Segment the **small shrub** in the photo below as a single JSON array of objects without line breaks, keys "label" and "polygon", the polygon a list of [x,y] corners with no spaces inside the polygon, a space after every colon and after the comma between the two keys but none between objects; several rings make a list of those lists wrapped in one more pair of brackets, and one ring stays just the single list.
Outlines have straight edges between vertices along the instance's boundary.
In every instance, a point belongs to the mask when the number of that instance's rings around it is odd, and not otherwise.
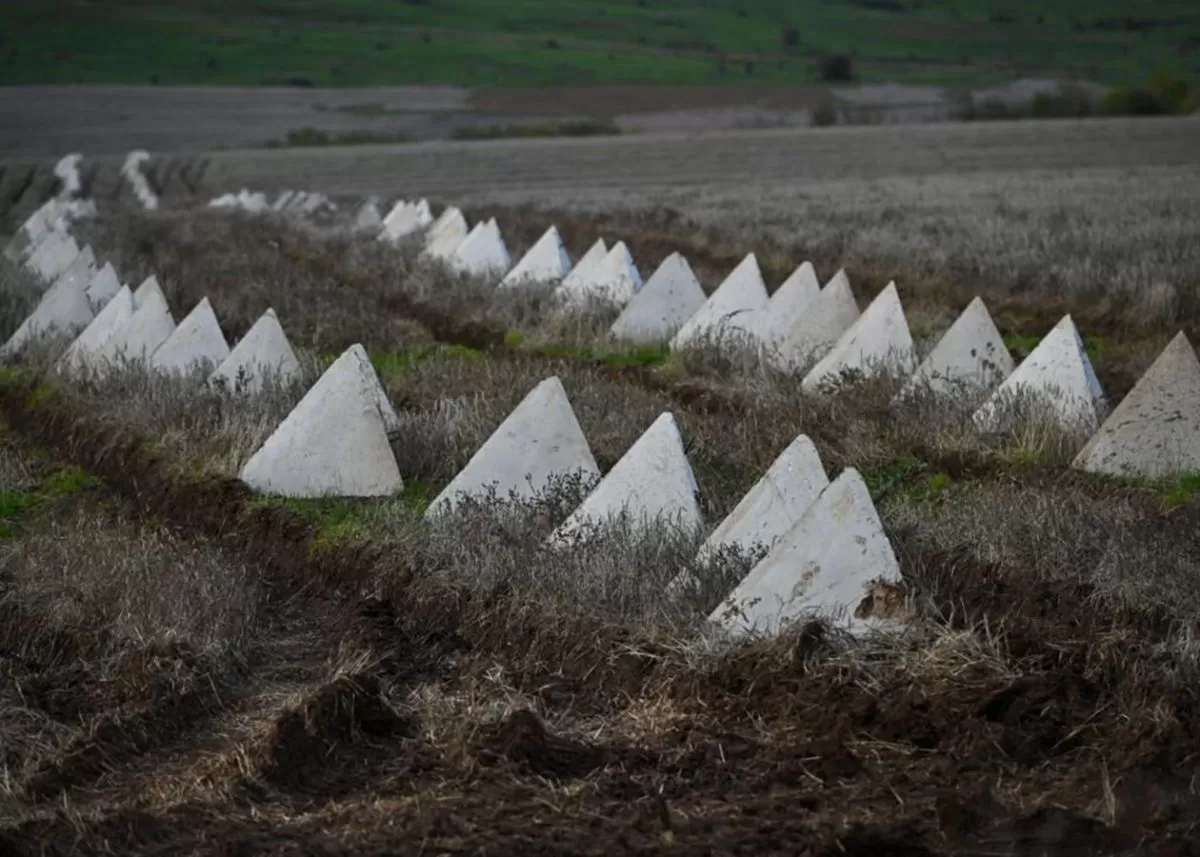
[{"label": "small shrub", "polygon": [[831,99],[825,99],[817,107],[813,109],[811,116],[811,125],[818,127],[827,127],[837,124],[837,111]]},{"label": "small shrub", "polygon": [[855,78],[852,59],[848,54],[838,53],[827,55],[821,60],[819,70],[821,80],[828,82],[852,82]]},{"label": "small shrub", "polygon": [[799,34],[799,30],[797,26],[793,24],[788,24],[783,29],[782,40],[785,47],[790,48],[795,48],[799,46],[800,41]]}]

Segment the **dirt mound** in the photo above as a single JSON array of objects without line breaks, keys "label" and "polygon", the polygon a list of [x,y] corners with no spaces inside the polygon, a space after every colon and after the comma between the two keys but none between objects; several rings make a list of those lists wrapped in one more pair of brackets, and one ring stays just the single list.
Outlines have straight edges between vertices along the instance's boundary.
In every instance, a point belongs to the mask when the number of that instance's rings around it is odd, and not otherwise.
[{"label": "dirt mound", "polygon": [[587,743],[564,738],[548,732],[539,718],[531,711],[523,710],[512,713],[500,723],[487,730],[478,756],[483,764],[493,764],[501,759],[505,759],[534,774],[561,779],[582,778],[603,766],[608,758],[605,750]]}]

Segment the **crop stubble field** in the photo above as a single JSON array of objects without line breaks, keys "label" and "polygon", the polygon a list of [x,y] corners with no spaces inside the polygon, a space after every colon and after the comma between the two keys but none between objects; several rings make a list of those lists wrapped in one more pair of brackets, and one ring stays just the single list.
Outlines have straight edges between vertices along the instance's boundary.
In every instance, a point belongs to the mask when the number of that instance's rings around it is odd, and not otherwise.
[{"label": "crop stubble field", "polygon": [[[227,480],[301,393],[282,389],[251,406],[135,375],[68,386],[25,373],[4,377],[4,537],[0,545],[0,658],[6,742],[0,798],[0,844],[13,853],[385,853],[417,843],[432,853],[1187,854],[1199,800],[1188,774],[1200,753],[1195,644],[1200,503],[1193,484],[1144,485],[1096,480],[1066,468],[1079,439],[1047,433],[978,439],[957,410],[887,410],[888,381],[825,404],[800,396],[797,382],[746,363],[619,352],[602,343],[602,321],[548,321],[538,300],[497,297],[487,285],[418,268],[409,248],[389,249],[276,221],[185,210],[111,216],[85,229],[128,280],[157,272],[177,315],[207,294],[231,337],[273,304],[294,342],[319,360],[358,340],[369,348],[403,423],[393,445],[410,490],[389,503],[271,504]],[[517,252],[555,221],[576,255],[600,233],[626,239],[647,270],[674,248],[687,253],[710,290],[744,252],[757,249],[772,286],[808,257],[825,279],[845,264],[863,304],[894,275],[916,334],[927,348],[973,294],[982,293],[1018,354],[1069,310],[1079,318],[1102,382],[1119,398],[1179,326],[1198,341],[1195,122],[997,125],[986,138],[954,127],[587,144],[548,143],[211,156],[193,196],[167,182],[168,201],[180,207],[242,185],[272,190],[296,184],[338,195],[427,193],[497,217]],[[865,472],[921,614],[902,638],[855,644],[811,625],[784,639],[724,654],[696,640],[698,605],[671,603],[661,585],[694,544],[669,537],[615,540],[603,551],[548,561],[535,547],[570,504],[571,486],[534,508],[481,508],[447,531],[419,524],[418,513],[533,383],[557,372],[605,470],[663,408],[677,412],[713,525],[799,431],[812,436],[830,473],[852,465]],[[19,275],[6,271],[6,333],[29,303]],[[714,590],[739,568],[711,568]]]}]

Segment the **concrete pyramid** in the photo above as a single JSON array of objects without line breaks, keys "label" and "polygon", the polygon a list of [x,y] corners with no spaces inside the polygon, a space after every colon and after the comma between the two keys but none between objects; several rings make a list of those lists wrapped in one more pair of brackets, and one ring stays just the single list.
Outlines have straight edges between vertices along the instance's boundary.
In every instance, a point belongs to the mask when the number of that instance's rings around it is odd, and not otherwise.
[{"label": "concrete pyramid", "polygon": [[73,237],[61,230],[51,229],[46,232],[26,261],[26,267],[45,280],[52,281],[58,278],[78,257],[80,250]]},{"label": "concrete pyramid", "polygon": [[595,301],[623,307],[642,288],[642,279],[624,242],[618,241],[605,256],[593,265],[587,275],[562,284],[556,292],[560,297],[572,303]]},{"label": "concrete pyramid", "polygon": [[829,483],[816,448],[806,435],[799,435],[779,456],[764,475],[709,537],[698,554],[702,559],[725,545],[735,546],[748,551],[757,544],[770,548],[794,525]]},{"label": "concrete pyramid", "polygon": [[842,336],[831,351],[816,364],[802,382],[802,389],[811,394],[819,392],[827,383],[837,383],[845,372],[854,372],[869,377],[888,370],[909,376],[916,365],[912,339],[894,283],[890,283]]},{"label": "concrete pyramid", "polygon": [[148,299],[161,299],[165,304],[166,298],[156,277],[154,274],[147,276],[133,293],[135,309],[144,301]]},{"label": "concrete pyramid", "polygon": [[230,351],[208,299],[205,297],[180,323],[173,332],[152,354],[150,362],[153,367],[167,372],[186,373],[201,365],[218,366],[229,356]]},{"label": "concrete pyramid", "polygon": [[64,283],[85,292],[96,272],[94,255],[91,246],[85,245],[69,266],[55,279],[54,284]]},{"label": "concrete pyramid", "polygon": [[129,153],[121,169],[121,174],[130,186],[135,196],[145,210],[157,210],[159,203],[158,198],[142,169],[142,165],[150,159],[150,154],[144,150],[134,150]]},{"label": "concrete pyramid", "polygon": [[560,546],[583,539],[615,516],[626,514],[635,528],[668,523],[690,531],[699,530],[703,523],[697,498],[698,488],[673,416],[667,412],[662,414],[625,454],[585,500],[549,538],[550,544]]},{"label": "concrete pyramid", "polygon": [[22,263],[33,253],[37,246],[51,229],[53,223],[58,217],[59,200],[51,199],[45,202],[28,217],[17,231],[5,249],[4,256],[13,263]]},{"label": "concrete pyramid", "polygon": [[58,279],[44,294],[32,313],[26,318],[0,350],[0,356],[11,356],[39,337],[54,333],[73,335],[84,328],[92,321],[94,316],[86,295],[86,285],[76,276],[63,276]]},{"label": "concrete pyramid", "polygon": [[86,295],[94,312],[99,312],[116,294],[121,288],[121,284],[111,263],[106,263],[104,267],[94,273],[85,290]]},{"label": "concrete pyramid", "polygon": [[[441,218],[435,224],[427,201],[423,199],[416,203],[412,203],[404,200],[398,201],[383,219],[380,239],[394,241],[427,227],[432,223],[436,226],[442,222]],[[443,213],[444,218],[451,209]]]},{"label": "concrete pyramid", "polygon": [[898,563],[863,479],[856,470],[849,468],[828,485],[762,561],[745,578],[708,618],[734,635],[777,635],[789,621],[805,618],[806,614],[820,614],[851,630],[858,631],[884,624],[880,619],[854,616],[861,603],[870,595],[871,584],[879,580],[896,585],[901,579]]},{"label": "concrete pyramid", "polygon": [[256,393],[263,388],[265,374],[274,373],[280,382],[286,383],[299,373],[300,365],[273,309],[267,309],[210,377],[210,381],[224,384],[229,391]]},{"label": "concrete pyramid", "polygon": [[552,225],[547,230],[500,282],[500,287],[511,287],[541,283],[559,283],[569,272],[571,268],[570,259],[556,227]]},{"label": "concrete pyramid", "polygon": [[662,343],[667,341],[705,304],[706,296],[686,259],[678,253],[672,253],[662,263],[628,304],[612,326],[610,334],[615,339],[640,344]]},{"label": "concrete pyramid", "polygon": [[109,301],[71,345],[59,360],[58,366],[62,369],[71,370],[87,365],[92,365],[101,351],[117,330],[133,315],[135,308],[135,298],[127,286],[122,286],[114,297]]},{"label": "concrete pyramid", "polygon": [[364,202],[357,212],[353,228],[357,232],[372,232],[382,229],[383,219],[378,207],[378,200],[373,197]]},{"label": "concrete pyramid", "polygon": [[758,320],[758,313],[768,307],[769,299],[755,254],[750,252],[726,278],[700,309],[682,326],[670,343],[670,347],[675,350],[713,340],[719,341],[750,336],[752,320]]},{"label": "concrete pyramid", "polygon": [[1072,466],[1089,472],[1152,479],[1200,473],[1200,363],[1185,334],[1180,331],[1154,362],[1077,456]]},{"label": "concrete pyramid", "polygon": [[976,426],[982,430],[999,430],[1004,408],[1018,397],[1032,397],[1048,407],[1050,415],[1064,430],[1095,432],[1098,424],[1096,404],[1088,370],[1089,362],[1074,324],[1068,315],[1055,326],[997,389],[973,417]]},{"label": "concrete pyramid", "polygon": [[465,217],[457,207],[448,207],[430,229],[426,235],[424,249],[425,254],[434,259],[446,261],[452,258],[459,245],[465,240],[470,232]]},{"label": "concrete pyramid", "polygon": [[591,279],[596,268],[599,264],[608,254],[608,249],[603,239],[598,239],[579,260],[562,281],[556,291],[557,295],[564,298],[584,288]]},{"label": "concrete pyramid", "polygon": [[1068,315],[1059,321],[1057,327],[1063,327],[1072,333],[1081,356],[1089,390],[1095,404],[1099,406],[1105,401],[1104,393],[1086,350],[1084,343],[1077,327]]},{"label": "concrete pyramid", "polygon": [[356,497],[389,496],[404,488],[387,436],[380,404],[383,394],[379,381],[363,347],[357,343],[344,352],[327,370],[241,470],[241,480],[257,491],[292,497],[347,496]]},{"label": "concrete pyramid", "polygon": [[1015,365],[982,299],[977,296],[961,314],[918,368],[900,395],[922,388],[940,396],[950,396],[993,389],[1012,373]]},{"label": "concrete pyramid", "polygon": [[839,270],[814,299],[792,319],[789,326],[771,326],[771,341],[766,343],[768,359],[784,371],[799,371],[810,366],[826,353],[859,317],[858,307],[844,271]]},{"label": "concrete pyramid", "polygon": [[78,153],[72,153],[60,159],[55,166],[53,170],[54,175],[60,180],[61,187],[58,195],[60,199],[71,199],[80,195],[82,188],[82,183],[79,166],[83,156]]},{"label": "concrete pyramid", "polygon": [[771,296],[766,312],[762,314],[759,330],[762,341],[769,345],[792,327],[809,304],[818,297],[821,289],[815,270],[811,262],[804,261]]},{"label": "concrete pyramid", "polygon": [[707,299],[687,260],[678,253],[671,253],[658,267],[617,318],[608,334],[615,340],[645,344],[669,341],[686,321],[697,313]]},{"label": "concrete pyramid", "polygon": [[112,363],[123,361],[147,361],[154,352],[175,331],[175,324],[165,298],[155,279],[143,284],[134,297],[134,310],[132,315],[118,326],[97,353],[97,360]]},{"label": "concrete pyramid", "polygon": [[485,223],[479,223],[457,248],[451,260],[451,265],[461,273],[476,276],[500,275],[511,267],[511,258],[501,234],[496,220],[492,218]]},{"label": "concrete pyramid", "polygon": [[450,511],[462,496],[483,496],[490,486],[495,486],[498,497],[505,498],[514,493],[521,498],[532,498],[545,491],[553,477],[580,474],[598,479],[600,473],[562,385],[558,377],[550,377],[537,385],[498,427],[462,470],[431,504],[425,516],[430,517]]}]

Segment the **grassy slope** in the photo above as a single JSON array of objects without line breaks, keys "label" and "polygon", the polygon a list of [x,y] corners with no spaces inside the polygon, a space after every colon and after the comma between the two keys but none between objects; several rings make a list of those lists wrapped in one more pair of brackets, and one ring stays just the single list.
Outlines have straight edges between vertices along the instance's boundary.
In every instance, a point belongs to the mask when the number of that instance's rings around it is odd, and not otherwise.
[{"label": "grassy slope", "polygon": [[[151,4],[125,0],[42,0],[9,6],[0,36],[0,84],[59,83],[270,84],[303,77],[319,85],[372,85],[414,83],[454,83],[472,86],[602,82],[737,83],[750,82],[798,83],[814,80],[816,56],[829,51],[853,52],[862,79],[979,84],[1028,74],[1067,73],[1113,83],[1139,81],[1155,67],[1194,77],[1200,74],[1200,8],[1189,0],[1159,0],[1152,11],[1127,0],[1051,0],[1035,9],[1011,0],[718,0],[701,4],[679,0],[606,0],[594,3],[561,3],[548,0],[426,0],[417,3],[376,0],[271,0],[250,4],[228,0],[194,0],[185,4]],[[797,44],[785,47],[783,33],[789,24],[797,27]]]}]

